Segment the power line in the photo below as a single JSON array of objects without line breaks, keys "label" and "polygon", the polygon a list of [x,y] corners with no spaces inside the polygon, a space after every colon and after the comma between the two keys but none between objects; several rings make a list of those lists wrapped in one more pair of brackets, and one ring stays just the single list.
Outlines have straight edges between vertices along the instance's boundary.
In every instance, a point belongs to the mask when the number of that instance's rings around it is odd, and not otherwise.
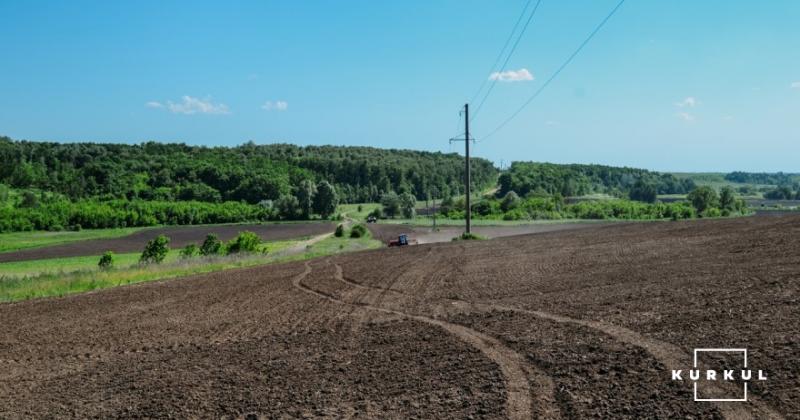
[{"label": "power line", "polygon": [[[537,0],[537,2],[533,9],[524,26],[518,35],[512,48],[506,58],[502,66],[497,70],[503,71],[506,67],[528,27],[536,13],[541,3],[541,0]],[[470,120],[474,120],[482,108],[483,105],[494,88],[498,80],[496,77],[492,82],[483,98],[474,112]]]},{"label": "power line", "polygon": [[[503,46],[490,69],[489,73],[491,74],[496,68],[503,56],[514,35],[526,12],[532,1],[533,0],[528,0],[518,18],[511,32],[507,38]],[[489,79],[485,77],[478,90],[472,97],[468,103],[472,103],[479,96],[486,84]]]},{"label": "power line", "polygon": [[509,117],[487,135],[481,139],[485,140],[492,136],[504,127],[520,113],[535,99],[539,96],[542,92],[581,51],[610,19],[615,14],[625,1],[626,0],[620,0],[619,2],[610,12],[580,45],[541,87]]}]

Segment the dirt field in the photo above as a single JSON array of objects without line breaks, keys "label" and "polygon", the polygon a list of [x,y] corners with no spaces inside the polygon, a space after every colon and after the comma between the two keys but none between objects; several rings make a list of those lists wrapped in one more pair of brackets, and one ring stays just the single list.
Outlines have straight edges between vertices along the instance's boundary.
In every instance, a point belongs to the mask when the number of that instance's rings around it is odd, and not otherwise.
[{"label": "dirt field", "polygon": [[[310,261],[224,272],[159,283],[143,284],[70,297],[0,305],[0,418],[82,417],[275,418],[291,417],[426,418],[800,418],[800,216],[776,216],[707,221],[612,225],[470,242],[443,243],[370,251]],[[747,347],[751,368],[767,370],[769,381],[751,383],[750,402],[730,403],[693,402],[691,383],[671,381],[669,369],[690,369],[694,347]]]},{"label": "dirt field", "polygon": [[178,226],[150,229],[146,229],[124,237],[117,238],[77,241],[71,243],[5,253],[0,253],[0,263],[6,262],[78,256],[99,255],[107,251],[118,253],[138,252],[142,250],[148,241],[162,234],[170,237],[170,248],[181,248],[191,243],[201,244],[208,233],[216,233],[222,241],[232,240],[241,231],[249,230],[259,235],[264,241],[281,240],[317,235],[334,231],[335,225],[331,223],[314,223],[295,223],[205,226]]},{"label": "dirt field", "polygon": [[[411,239],[415,239],[421,244],[451,241],[453,237],[459,236],[464,231],[463,227],[451,226],[443,226],[434,231],[429,227],[389,224],[368,224],[368,228],[374,237],[385,243],[390,239],[397,239],[398,235],[407,234]],[[597,226],[601,223],[565,223],[537,224],[506,226],[472,226],[472,232],[488,238],[494,238],[526,234],[578,229]]]}]

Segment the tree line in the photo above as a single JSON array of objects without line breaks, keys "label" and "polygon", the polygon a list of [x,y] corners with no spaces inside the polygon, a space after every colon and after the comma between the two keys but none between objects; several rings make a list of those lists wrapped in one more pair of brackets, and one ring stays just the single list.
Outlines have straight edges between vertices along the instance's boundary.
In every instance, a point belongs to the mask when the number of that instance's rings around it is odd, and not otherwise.
[{"label": "tree line", "polygon": [[538,163],[532,162],[513,162],[510,168],[499,177],[499,186],[498,195],[503,196],[512,190],[522,197],[531,193],[539,195],[556,194],[566,197],[579,196],[596,193],[603,193],[618,197],[628,197],[641,201],[654,202],[656,194],[685,194],[697,187],[692,179],[681,179],[672,174],[654,172],[642,169],[598,165]]},{"label": "tree line", "polygon": [[[251,142],[235,147],[209,147],[149,142],[136,145],[104,143],[64,143],[14,141],[7,137],[0,137],[0,183],[16,189],[36,189],[59,193],[72,200],[92,198],[102,200],[117,199],[159,201],[197,201],[213,203],[240,201],[256,204],[264,200],[276,200],[291,193],[303,181],[317,183],[325,179],[334,186],[342,203],[375,202],[386,192],[409,193],[422,200],[435,191],[442,194],[463,192],[462,183],[464,172],[463,158],[456,154],[362,147],[316,146],[303,147],[286,144],[257,145]],[[483,188],[494,184],[497,172],[489,160],[477,158],[472,160],[472,178],[476,187]]]}]

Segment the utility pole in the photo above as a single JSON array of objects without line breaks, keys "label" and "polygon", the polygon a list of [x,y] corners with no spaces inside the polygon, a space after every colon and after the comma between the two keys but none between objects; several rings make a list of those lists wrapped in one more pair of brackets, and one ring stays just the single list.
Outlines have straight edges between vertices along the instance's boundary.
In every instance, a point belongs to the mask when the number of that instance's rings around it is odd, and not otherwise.
[{"label": "utility pole", "polygon": [[466,233],[471,234],[471,192],[470,185],[471,181],[470,170],[470,155],[469,146],[470,142],[469,123],[469,105],[468,103],[464,105],[465,119],[464,117],[465,125],[465,178],[466,200]]},{"label": "utility pole", "polygon": [[[465,232],[470,235],[471,231],[471,192],[470,153],[469,144],[471,140],[469,132],[469,105],[467,102],[464,106],[465,136],[463,140],[465,143],[465,207],[466,205],[465,213],[466,217]],[[462,139],[454,138],[449,141],[451,142],[456,141],[462,141]]]}]

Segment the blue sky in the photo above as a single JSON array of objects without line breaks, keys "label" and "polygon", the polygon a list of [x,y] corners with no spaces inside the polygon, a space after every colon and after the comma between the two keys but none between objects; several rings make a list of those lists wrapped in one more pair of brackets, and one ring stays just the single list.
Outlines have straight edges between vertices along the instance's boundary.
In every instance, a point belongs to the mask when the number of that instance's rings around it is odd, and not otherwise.
[{"label": "blue sky", "polygon": [[[139,142],[144,140],[175,141],[206,145],[236,145],[245,142],[356,145],[460,152],[464,145],[446,141],[457,132],[459,109],[490,75],[490,68],[527,0],[355,1],[152,2],[0,1],[0,134],[30,140]],[[499,161],[524,160],[610,164],[679,171],[800,171],[800,28],[800,1],[628,1],[562,74],[509,125],[492,137],[475,145],[475,155]],[[479,140],[525,101],[547,79],[614,6],[618,0],[544,0],[506,69],[531,80],[499,81],[471,128]]]}]

